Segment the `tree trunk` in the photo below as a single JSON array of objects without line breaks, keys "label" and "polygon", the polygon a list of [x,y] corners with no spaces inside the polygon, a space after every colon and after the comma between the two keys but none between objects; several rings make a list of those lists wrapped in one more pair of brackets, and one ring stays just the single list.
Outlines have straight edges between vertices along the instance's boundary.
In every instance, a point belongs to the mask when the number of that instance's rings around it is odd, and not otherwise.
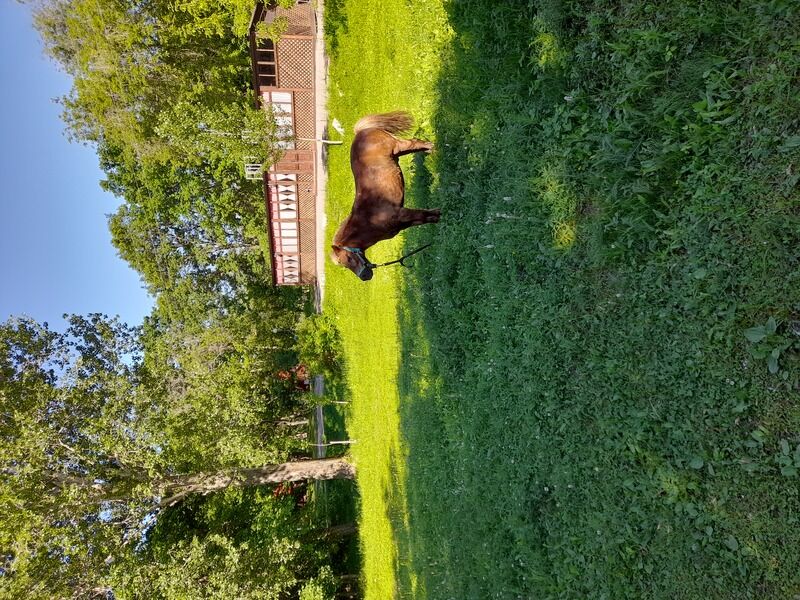
[{"label": "tree trunk", "polygon": [[312,480],[353,479],[355,475],[355,466],[341,457],[331,459],[308,460],[236,470],[229,472],[205,473],[171,477],[161,481],[158,486],[162,491],[163,500],[160,506],[170,506],[192,493],[208,494],[230,487],[245,487],[286,482]]},{"label": "tree trunk", "polygon": [[337,525],[329,528],[324,531],[325,537],[329,539],[339,539],[349,537],[355,535],[358,530],[356,524],[351,522]]},{"label": "tree trunk", "polygon": [[328,527],[330,528],[312,530],[303,537],[307,541],[341,541],[358,533],[358,526],[354,523],[350,522]]}]

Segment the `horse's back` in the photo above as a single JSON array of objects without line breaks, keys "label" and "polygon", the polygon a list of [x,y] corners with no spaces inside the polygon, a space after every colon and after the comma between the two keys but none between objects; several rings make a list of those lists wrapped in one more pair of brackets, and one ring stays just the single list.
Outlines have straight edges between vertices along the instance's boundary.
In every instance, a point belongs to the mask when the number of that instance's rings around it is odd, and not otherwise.
[{"label": "horse's back", "polygon": [[361,130],[357,133],[351,146],[351,165],[357,161],[367,164],[376,163],[380,163],[386,161],[393,161],[392,153],[396,140],[391,134],[383,130],[375,128],[370,128]]},{"label": "horse's back", "polygon": [[393,155],[396,140],[392,135],[380,129],[374,128],[369,128],[358,131],[351,147],[351,165],[356,185],[357,197],[366,196],[377,200],[382,199],[397,204],[402,204],[404,188],[403,176],[397,161]]}]

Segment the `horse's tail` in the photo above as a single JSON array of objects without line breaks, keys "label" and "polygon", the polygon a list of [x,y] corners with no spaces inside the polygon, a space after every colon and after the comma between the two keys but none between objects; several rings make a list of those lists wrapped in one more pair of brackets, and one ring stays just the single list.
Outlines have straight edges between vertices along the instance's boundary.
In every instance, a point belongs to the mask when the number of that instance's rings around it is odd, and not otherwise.
[{"label": "horse's tail", "polygon": [[354,130],[356,133],[369,128],[377,128],[393,134],[407,131],[413,124],[413,119],[411,115],[404,111],[396,111],[387,113],[367,115],[361,118],[355,125]]}]

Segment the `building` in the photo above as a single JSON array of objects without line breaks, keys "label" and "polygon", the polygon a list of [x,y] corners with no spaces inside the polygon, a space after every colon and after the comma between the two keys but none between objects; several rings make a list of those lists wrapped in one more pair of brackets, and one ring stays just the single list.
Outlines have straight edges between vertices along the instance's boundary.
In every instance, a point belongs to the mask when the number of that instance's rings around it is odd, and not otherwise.
[{"label": "building", "polygon": [[[278,7],[274,2],[257,4],[250,24],[250,47],[252,66],[252,83],[257,105],[274,112],[279,131],[279,145],[284,153],[279,160],[262,173],[267,210],[273,279],[275,285],[305,285],[314,283],[317,276],[316,240],[317,164],[315,102],[315,53],[316,17],[314,8],[308,0],[298,0],[294,7],[287,9]],[[259,39],[257,32],[260,23],[273,24],[277,19],[284,22],[285,31],[276,44],[271,39]]]}]

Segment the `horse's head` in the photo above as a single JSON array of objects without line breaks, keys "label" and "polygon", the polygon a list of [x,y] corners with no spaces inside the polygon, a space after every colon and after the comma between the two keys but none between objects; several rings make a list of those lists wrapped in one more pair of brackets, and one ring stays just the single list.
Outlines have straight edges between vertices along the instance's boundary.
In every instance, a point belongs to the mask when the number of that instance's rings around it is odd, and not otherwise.
[{"label": "horse's head", "polygon": [[336,263],[350,270],[363,281],[367,281],[373,278],[373,270],[374,264],[369,261],[366,257],[362,249],[332,245],[331,259]]}]

